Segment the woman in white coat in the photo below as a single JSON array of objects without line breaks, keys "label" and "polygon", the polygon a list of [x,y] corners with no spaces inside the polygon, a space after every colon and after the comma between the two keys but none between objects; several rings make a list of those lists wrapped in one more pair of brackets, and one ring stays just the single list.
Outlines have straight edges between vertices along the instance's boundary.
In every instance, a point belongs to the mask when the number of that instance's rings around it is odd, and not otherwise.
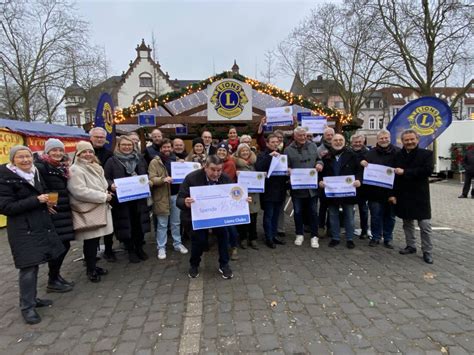
[{"label": "woman in white coat", "polygon": [[[75,239],[79,241],[83,241],[83,252],[87,270],[87,275],[90,281],[95,282],[99,282],[102,275],[108,274],[107,270],[96,266],[96,255],[99,244],[100,237],[113,233],[113,228],[112,217],[108,202],[112,199],[112,195],[108,190],[108,184],[105,178],[103,169],[95,155],[93,147],[90,143],[81,141],[76,145],[76,155],[74,163],[71,167],[71,176],[68,182],[68,190],[71,196],[70,201],[74,221],[74,214],[88,213],[87,218],[90,221],[103,219],[105,225],[101,226],[78,230],[75,223]],[[81,212],[81,208],[93,204],[97,204],[97,210],[104,211],[102,204],[105,204],[106,209],[105,216],[95,216],[93,211],[87,212]]]}]

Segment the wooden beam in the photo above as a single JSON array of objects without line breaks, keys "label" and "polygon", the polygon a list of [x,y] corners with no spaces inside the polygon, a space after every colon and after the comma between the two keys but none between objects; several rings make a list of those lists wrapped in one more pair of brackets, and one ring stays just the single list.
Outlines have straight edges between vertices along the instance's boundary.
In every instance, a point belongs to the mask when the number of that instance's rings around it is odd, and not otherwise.
[{"label": "wooden beam", "polygon": [[179,116],[190,116],[194,114],[204,110],[207,108],[207,104],[202,104],[186,111],[180,113]]}]

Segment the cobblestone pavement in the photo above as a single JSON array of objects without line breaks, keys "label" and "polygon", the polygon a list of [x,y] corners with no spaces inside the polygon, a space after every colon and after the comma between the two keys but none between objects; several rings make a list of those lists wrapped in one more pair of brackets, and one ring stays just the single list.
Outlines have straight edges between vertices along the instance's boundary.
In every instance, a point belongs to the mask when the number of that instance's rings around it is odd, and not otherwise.
[{"label": "cobblestone pavement", "polygon": [[[420,254],[404,256],[382,247],[369,248],[366,241],[356,241],[357,249],[349,250],[342,245],[332,249],[327,248],[327,239],[321,240],[320,250],[310,249],[308,235],[302,247],[296,247],[292,242],[292,221],[287,222],[288,245],[271,250],[260,244],[260,250],[239,250],[241,260],[233,262],[234,280],[222,280],[217,270],[216,246],[204,257],[199,278],[191,280],[187,277],[188,257],[169,250],[167,260],[156,260],[153,241],[148,238],[146,248],[152,258],[141,264],[128,264],[123,253],[116,264],[98,263],[111,271],[98,285],[88,282],[81,262],[72,262],[81,255],[80,245],[76,242],[65,263],[63,275],[77,284],[71,293],[47,295],[54,300],[54,306],[39,310],[43,323],[32,326],[23,324],[18,307],[17,272],[13,266],[5,231],[0,232],[0,354],[85,354],[89,353],[108,354],[238,353],[264,353],[365,354],[388,353],[433,354],[474,354],[474,264],[472,241],[472,219],[474,215],[474,200],[457,200],[460,186],[438,183],[432,186],[434,225],[454,227],[453,231],[436,231],[434,237],[434,265],[424,264]],[[40,268],[39,296],[45,297],[47,267]],[[405,245],[399,221],[396,227],[395,243],[398,248]]]}]

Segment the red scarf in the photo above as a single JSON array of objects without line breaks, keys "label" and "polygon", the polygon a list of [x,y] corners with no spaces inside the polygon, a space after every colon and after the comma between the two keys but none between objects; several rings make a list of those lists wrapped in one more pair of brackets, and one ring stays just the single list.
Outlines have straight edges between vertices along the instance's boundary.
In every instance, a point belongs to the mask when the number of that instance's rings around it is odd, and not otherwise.
[{"label": "red scarf", "polygon": [[70,160],[68,156],[64,155],[63,159],[61,161],[57,161],[53,159],[47,154],[43,154],[40,159],[47,163],[59,170],[66,179],[69,179],[70,175],[69,168],[70,164]]}]

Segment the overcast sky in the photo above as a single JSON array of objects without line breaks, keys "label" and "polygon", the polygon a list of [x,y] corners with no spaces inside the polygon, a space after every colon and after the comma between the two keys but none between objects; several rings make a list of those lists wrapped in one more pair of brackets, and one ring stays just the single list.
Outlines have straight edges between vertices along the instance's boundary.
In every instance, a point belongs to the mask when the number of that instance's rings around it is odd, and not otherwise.
[{"label": "overcast sky", "polygon": [[[135,46],[140,43],[143,37],[149,45],[153,31],[157,44],[158,59],[164,72],[169,72],[171,78],[201,80],[220,72],[230,69],[235,58],[240,68],[240,74],[262,80],[260,73],[264,68],[264,54],[266,50],[274,49],[309,13],[320,1],[284,1],[272,0],[252,1],[236,0],[204,1],[198,0],[150,1],[97,1],[79,0],[77,5],[79,13],[90,23],[91,42],[104,47],[111,67],[110,75],[118,75],[127,70],[129,62],[136,57]],[[276,85],[289,91],[293,77],[281,76],[276,81]]]}]

